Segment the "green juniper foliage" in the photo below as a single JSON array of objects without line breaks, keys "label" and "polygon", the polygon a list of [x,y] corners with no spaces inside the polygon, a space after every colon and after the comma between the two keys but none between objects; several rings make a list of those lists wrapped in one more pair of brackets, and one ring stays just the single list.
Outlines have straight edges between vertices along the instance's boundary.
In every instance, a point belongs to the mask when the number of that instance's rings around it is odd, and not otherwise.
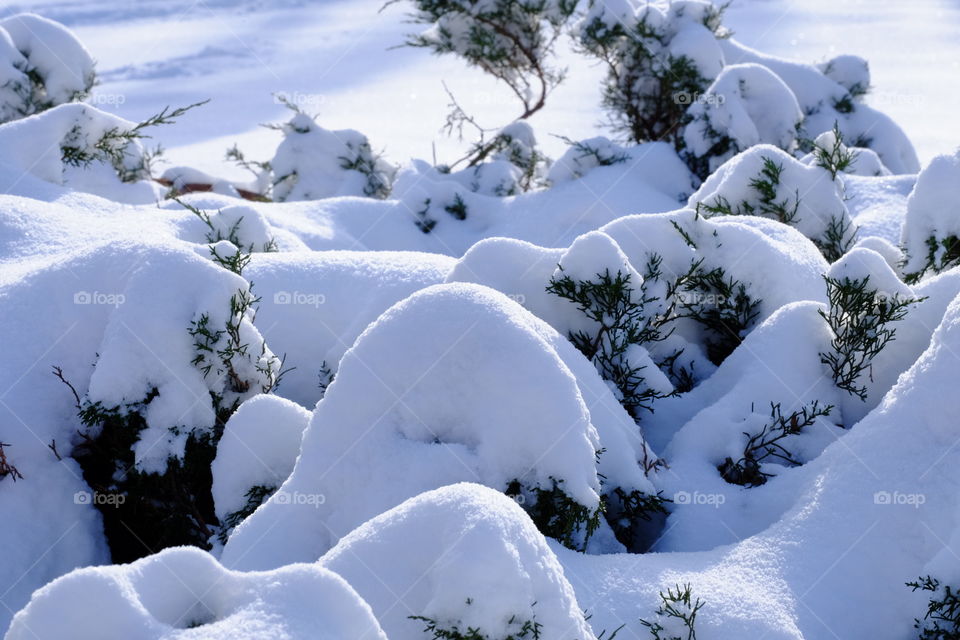
[{"label": "green juniper foliage", "polygon": [[916,581],[906,583],[914,592],[918,590],[931,593],[926,612],[923,619],[915,619],[914,628],[919,630],[919,640],[960,640],[960,600],[956,591],[949,585],[941,586],[941,582],[931,576],[919,577]]},{"label": "green juniper foliage", "polygon": [[792,466],[799,466],[801,463],[785,445],[784,440],[789,437],[798,434],[815,423],[818,418],[829,416],[833,408],[831,404],[821,408],[818,401],[814,401],[809,405],[803,407],[787,416],[783,416],[780,403],[771,403],[770,419],[758,434],[743,433],[748,439],[741,458],[736,461],[729,457],[717,468],[724,480],[730,483],[750,487],[761,486],[773,475],[761,471],[761,465],[768,460],[777,461]]},{"label": "green juniper foliage", "polygon": [[855,150],[851,150],[843,143],[843,136],[836,121],[832,130],[832,142],[829,147],[821,146],[814,141],[810,142],[816,163],[816,165],[828,171],[835,181],[838,174],[848,172],[856,162],[860,153]]},{"label": "green juniper foliage", "polygon": [[745,200],[732,205],[724,196],[718,196],[713,203],[697,203],[697,210],[713,215],[754,215],[770,218],[785,224],[795,223],[800,203],[799,191],[795,192],[794,198],[777,199],[778,191],[781,184],[783,165],[767,157],[763,157],[763,166],[758,176],[750,180],[750,186],[758,198],[753,202]]},{"label": "green juniper foliage", "polygon": [[524,508],[540,532],[555,539],[568,548],[579,551],[584,551],[590,538],[600,526],[603,504],[593,510],[573,500],[562,488],[563,480],[551,477],[551,488],[545,489],[538,486],[526,487],[516,478],[510,482],[504,492]]},{"label": "green juniper foliage", "polygon": [[[231,272],[241,275],[243,270],[249,263],[251,259],[251,254],[257,251],[266,252],[274,252],[278,250],[276,243],[272,238],[258,248],[254,244],[244,245],[239,238],[239,231],[243,221],[242,217],[238,218],[225,232],[214,224],[210,214],[177,198],[171,198],[199,218],[207,226],[206,240],[210,245],[209,251],[214,262]],[[229,241],[237,250],[231,253],[220,253],[214,245],[224,240]]]},{"label": "green juniper foliage", "polygon": [[833,334],[830,352],[820,352],[820,361],[828,367],[837,387],[863,400],[867,399],[867,388],[862,379],[863,374],[869,371],[873,360],[896,335],[896,330],[892,323],[902,320],[907,314],[909,306],[922,300],[917,298],[901,299],[898,295],[891,296],[883,295],[875,288],[870,286],[869,276],[859,279],[843,278],[839,279],[826,276],[825,280],[827,285],[829,303],[827,312],[819,310],[820,315],[827,321]]},{"label": "green juniper foliage", "polygon": [[661,492],[651,494],[636,490],[628,492],[617,486],[613,491],[603,496],[604,504],[604,516],[619,542],[632,552],[645,552],[649,547],[651,541],[643,538],[646,529],[660,529],[651,525],[655,525],[655,518],[661,525],[663,520],[669,513],[665,504],[672,501],[662,496]]},{"label": "green juniper foliage", "polygon": [[728,276],[723,268],[718,267],[708,270],[703,265],[703,258],[692,264],[689,270],[673,284],[673,295],[678,301],[678,310],[675,317],[693,319],[707,331],[706,346],[707,355],[711,362],[718,365],[736,349],[758,318],[761,300],[755,300],[749,295],[745,284]]},{"label": "green juniper foliage", "polygon": [[276,486],[255,485],[248,490],[245,495],[247,500],[244,506],[240,509],[229,514],[225,517],[217,534],[218,539],[221,544],[226,544],[229,536],[233,529],[249,516],[265,501],[278,490]]},{"label": "green juniper foliage", "polygon": [[430,216],[431,198],[425,198],[423,208],[413,212],[415,217],[415,224],[422,233],[427,234],[431,232],[437,224],[437,220]]},{"label": "green juniper foliage", "polygon": [[[629,28],[619,21],[610,22],[598,16],[581,28],[578,44],[581,51],[598,59],[607,68],[603,88],[603,105],[607,111],[612,129],[633,142],[663,140],[673,143],[679,151],[683,145],[681,131],[692,96],[702,95],[709,83],[692,59],[684,55],[677,56],[670,53],[668,29],[662,29],[652,24],[645,17]],[[719,39],[728,34],[721,24],[724,7],[718,7],[704,19],[704,25]]]},{"label": "green juniper foliage", "polygon": [[597,166],[610,166],[626,162],[630,158],[625,152],[609,152],[589,144],[589,141],[576,141],[564,136],[556,136],[579,153],[579,157],[584,158],[589,157],[593,159]]},{"label": "green juniper foliage", "polygon": [[636,419],[641,409],[652,411],[652,402],[665,395],[646,385],[642,370],[646,367],[633,365],[628,358],[629,347],[662,340],[663,336],[656,324],[647,321],[645,305],[654,299],[646,297],[642,290],[636,291],[631,282],[631,275],[618,270],[614,275],[607,269],[602,273],[598,273],[595,280],[576,280],[565,274],[552,278],[546,291],[574,303],[586,316],[597,324],[597,328],[591,332],[579,331],[571,333],[570,340],[596,367],[603,378],[613,383],[619,392],[621,405]]},{"label": "green juniper foliage", "polygon": [[567,20],[576,8],[576,0],[494,0],[480,4],[470,0],[412,0],[416,10],[412,17],[413,22],[434,26],[425,33],[407,36],[407,46],[428,48],[438,55],[454,54],[506,84],[523,105],[523,111],[518,119],[525,119],[543,107],[548,93],[563,80],[564,70],[553,67],[550,60],[555,42]]},{"label": "green juniper foliage", "polygon": [[[410,615],[408,619],[424,623],[423,633],[433,640],[539,640],[542,636],[542,624],[536,621],[535,614],[529,619],[521,619],[514,614],[507,622],[507,626],[511,629],[507,636],[490,636],[477,627],[468,627],[462,630],[461,623],[456,621],[444,622],[422,615]],[[467,598],[465,606],[472,606],[474,600]]]},{"label": "green juniper foliage", "polygon": [[114,563],[126,563],[171,546],[191,545],[209,549],[209,540],[216,530],[217,524],[210,488],[212,484],[210,468],[216,449],[215,443],[223,429],[219,423],[212,433],[195,431],[189,434],[182,459],[170,458],[164,473],[144,473],[136,467],[133,448],[147,423],[143,417],[147,406],[160,392],[153,388],[143,401],[115,407],[84,401],[78,412],[83,429],[79,433],[80,440],[72,454],[81,467],[85,481],[96,494],[121,497],[108,503],[95,503],[103,518],[104,530]]},{"label": "green juniper foliage", "polygon": [[453,203],[449,204],[444,207],[444,210],[456,219],[461,221],[467,219],[467,205],[459,194],[455,194]]},{"label": "green juniper foliage", "polygon": [[668,588],[666,592],[661,591],[659,595],[661,604],[656,611],[656,621],[651,621],[640,619],[641,624],[649,630],[652,640],[696,640],[696,618],[704,603],[700,598],[694,598],[690,583],[682,586],[678,585],[673,588]]},{"label": "green juniper foliage", "polygon": [[132,153],[132,144],[151,137],[145,132],[149,128],[163,125],[172,124],[180,117],[192,109],[207,104],[208,100],[174,109],[167,107],[149,118],[129,128],[112,127],[103,133],[97,140],[90,144],[81,125],[77,124],[70,130],[61,142],[61,159],[66,166],[87,167],[96,162],[106,163],[113,167],[121,181],[128,182],[149,178],[151,173],[151,164],[163,151],[159,148],[136,157]]},{"label": "green juniper foliage", "polygon": [[956,266],[960,265],[960,238],[952,234],[942,238],[931,236],[926,239],[927,253],[925,265],[919,271],[905,275],[906,283],[916,283],[929,271],[940,273]]}]

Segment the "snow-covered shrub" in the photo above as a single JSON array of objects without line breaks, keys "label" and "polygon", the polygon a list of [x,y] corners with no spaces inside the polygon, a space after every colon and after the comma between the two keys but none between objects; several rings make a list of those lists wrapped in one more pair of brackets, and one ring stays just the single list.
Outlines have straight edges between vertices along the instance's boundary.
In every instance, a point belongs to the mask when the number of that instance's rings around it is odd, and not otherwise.
[{"label": "snow-covered shrub", "polygon": [[[532,128],[526,121],[517,121],[499,130],[488,142],[483,139],[476,143],[468,155],[460,161],[471,160],[465,168],[453,172],[456,163],[450,167],[438,167],[439,172],[449,175],[450,180],[454,181],[473,192],[485,195],[502,197],[516,195],[543,185],[550,161],[537,149],[537,142]],[[448,204],[446,210],[459,220],[466,219],[467,212],[458,196],[454,205]]]},{"label": "snow-covered shrub", "polygon": [[28,605],[16,615],[6,638],[13,640],[35,640],[124,638],[134,640],[175,640],[227,638],[239,640],[260,640],[268,638],[340,640],[351,639],[387,640],[369,606],[343,578],[326,569],[313,565],[288,566],[267,573],[243,573],[226,570],[210,555],[196,548],[183,547],[164,551],[128,565],[83,568],[64,575],[36,592]]},{"label": "snow-covered shrub", "polygon": [[174,198],[176,202],[195,215],[204,227],[204,236],[211,259],[217,264],[239,275],[249,263],[253,253],[277,251],[276,242],[272,236],[270,226],[262,215],[254,208],[242,205],[229,206],[212,213],[201,209],[181,200]]},{"label": "snow-covered shrub", "polygon": [[876,152],[883,165],[895,174],[917,173],[920,167],[913,146],[901,128],[889,117],[865,104],[862,97],[871,84],[867,62],[854,56],[839,56],[819,67],[766,55],[746,47],[733,39],[724,39],[720,45],[727,60],[736,60],[740,63],[755,63],[766,67],[779,77],[792,91],[803,114],[803,121],[797,136],[803,152],[812,151],[812,142],[821,134],[831,130],[837,125],[846,144],[851,147],[868,148]]},{"label": "snow-covered shrub", "polygon": [[552,164],[547,175],[547,180],[551,185],[581,178],[595,167],[616,165],[628,161],[630,156],[624,148],[604,137],[595,137],[586,140],[576,141],[565,139],[569,146],[566,152],[556,161]]},{"label": "snow-covered shrub", "polygon": [[344,577],[369,605],[391,640],[421,640],[426,637],[476,640],[495,639],[575,638],[589,640],[595,638],[555,555],[542,536],[515,502],[490,488],[464,483],[425,492],[370,520],[348,535],[320,559],[319,565]]},{"label": "snow-covered shrub", "polygon": [[160,186],[151,181],[151,165],[160,151],[147,149],[144,141],[150,137],[147,132],[151,127],[173,123],[176,119],[201,103],[174,109],[166,108],[142,122],[134,123],[82,103],[59,105],[37,115],[0,125],[0,161],[45,181],[106,196],[119,201],[154,202],[163,194]]},{"label": "snow-covered shrub", "polygon": [[844,87],[854,99],[860,98],[868,93],[871,84],[869,66],[866,60],[858,56],[846,54],[842,54],[818,65],[818,69],[826,76]]},{"label": "snow-covered shrub", "polygon": [[279,376],[281,362],[268,348],[252,323],[254,301],[247,281],[196,256],[179,254],[167,259],[144,263],[132,276],[110,317],[87,392],[77,401],[82,428],[73,455],[83,470],[85,480],[96,493],[127,496],[120,504],[99,504],[114,560],[132,560],[150,551],[179,544],[204,545],[218,531],[211,494],[211,464],[226,421],[244,399],[271,389]]},{"label": "snow-covered shrub", "polygon": [[0,124],[31,115],[64,103],[85,99],[95,82],[94,61],[89,53],[70,31],[61,24],[34,14],[19,14],[0,20]]},{"label": "snow-covered shrub", "polygon": [[737,64],[725,67],[703,94],[687,109],[681,153],[688,165],[701,179],[705,179],[723,163],[737,154],[757,144],[770,144],[792,154],[797,145],[797,131],[804,117],[793,93],[782,80],[767,68],[757,64]]},{"label": "snow-covered shrub", "polygon": [[772,219],[795,227],[814,242],[829,261],[836,261],[852,246],[855,234],[854,225],[844,202],[840,184],[833,180],[828,170],[821,167],[805,165],[780,149],[769,145],[758,145],[729,160],[710,176],[690,199],[688,204],[700,213],[709,216],[759,216]]},{"label": "snow-covered shrub", "polygon": [[908,287],[900,281],[890,267],[878,253],[862,248],[856,248],[834,265],[825,277],[828,293],[828,310],[820,313],[828,323],[833,335],[830,351],[820,354],[822,362],[827,366],[837,387],[865,401],[867,396],[866,380],[872,377],[872,361],[895,338],[896,330],[894,324],[904,320],[910,308],[921,300],[914,297]]},{"label": "snow-covered shrub", "polygon": [[686,110],[721,72],[725,60],[717,40],[727,36],[721,24],[722,10],[706,0],[681,0],[668,3],[635,3],[628,0],[620,2],[592,1],[587,14],[577,26],[579,47],[586,53],[599,59],[608,71],[603,87],[603,101],[614,130],[635,142],[665,140],[676,144],[680,139]]},{"label": "snow-covered shrub", "polygon": [[311,116],[296,109],[293,118],[277,128],[285,135],[269,165],[273,175],[270,196],[276,201],[314,200],[338,196],[363,196],[382,199],[389,196],[396,169],[373,150],[366,136],[354,130],[329,130],[319,126]]},{"label": "snow-covered shrub", "polygon": [[850,148],[844,143],[842,133],[836,124],[832,130],[822,133],[813,140],[811,152],[799,159],[806,164],[814,164],[830,172],[835,181],[838,175],[843,173],[864,176],[883,176],[890,175],[890,171],[884,166],[876,152],[867,148]]},{"label": "snow-covered shrub", "polygon": [[211,465],[212,479],[211,491],[217,518],[222,526],[217,536],[224,543],[233,528],[249,515],[280,486],[292,472],[300,447],[302,435],[310,420],[310,413],[294,402],[271,395],[258,395],[243,403],[224,425],[223,433],[217,445],[216,456]]},{"label": "snow-covered shrub", "polygon": [[[512,493],[530,511],[544,516],[551,531],[559,531],[570,546],[600,551],[622,549],[609,525],[598,517],[606,496],[620,488],[626,497],[636,491],[655,496],[656,490],[639,462],[651,457],[636,427],[592,367],[565,338],[510,299],[486,287],[459,283],[428,287],[393,306],[368,328],[341,360],[336,376],[316,409],[293,474],[278,492],[232,533],[222,556],[229,566],[260,568],[318,556],[360,523],[427,489],[467,480]],[[536,503],[541,495],[551,504]]]},{"label": "snow-covered shrub", "polygon": [[909,283],[918,281],[928,272],[939,273],[960,264],[960,189],[960,149],[952,155],[942,155],[935,157],[919,175],[907,202],[907,210],[903,225],[901,242],[907,257],[903,270]]},{"label": "snow-covered shrub", "polygon": [[473,0],[412,0],[416,10],[412,16],[414,22],[431,26],[423,32],[409,37],[406,45],[427,48],[438,54],[454,54],[506,84],[522,103],[523,111],[517,120],[525,119],[542,108],[549,93],[563,78],[563,70],[555,67],[552,58],[554,44],[567,20],[576,8],[577,0],[492,0],[481,2]]}]

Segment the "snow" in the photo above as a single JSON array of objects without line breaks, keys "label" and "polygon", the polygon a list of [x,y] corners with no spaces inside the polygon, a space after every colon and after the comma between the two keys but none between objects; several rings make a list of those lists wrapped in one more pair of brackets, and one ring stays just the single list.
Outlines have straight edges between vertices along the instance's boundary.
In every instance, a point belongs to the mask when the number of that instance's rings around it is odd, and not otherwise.
[{"label": "snow", "polygon": [[[949,237],[960,235],[960,218],[957,214],[958,179],[960,175],[960,151],[952,155],[937,156],[920,173],[907,201],[906,214],[904,218],[901,240],[908,258],[904,269],[907,274],[924,270],[929,250],[928,239],[935,238],[939,243]],[[943,247],[938,247],[934,258],[939,264],[943,251]]]},{"label": "snow", "polygon": [[[773,203],[783,203],[793,219],[788,222],[811,240],[824,241],[830,225],[840,221],[849,226],[850,221],[840,184],[832,180],[826,170],[818,166],[806,166],[780,149],[769,145],[756,145],[718,168],[689,199],[689,207],[704,205],[710,208],[727,202],[735,211],[748,210],[748,206],[761,211],[762,193],[752,186],[754,180],[773,180],[763,174],[764,168],[768,162],[780,168],[779,183],[775,185]],[[844,235],[849,238],[851,233],[849,229]]]},{"label": "snow", "polygon": [[346,637],[385,640],[385,636],[368,606],[340,576],[315,565],[294,565],[263,573],[229,572],[202,550],[177,546],[131,564],[81,569],[57,580],[36,593],[28,606],[16,616],[6,637],[10,639],[51,639],[69,637],[81,640],[105,638],[182,639],[259,639],[322,638],[332,640]]},{"label": "snow", "polygon": [[[503,491],[515,479],[527,487],[551,488],[553,479],[563,482],[563,491],[579,504],[595,510],[599,502],[601,472],[612,487],[649,489],[649,483],[635,464],[642,456],[642,446],[628,418],[589,364],[583,361],[566,339],[506,296],[480,285],[453,283],[425,288],[385,311],[343,356],[336,377],[316,409],[304,439],[297,467],[277,494],[234,531],[223,552],[226,566],[245,569],[275,567],[294,560],[313,561],[362,522],[424,491],[460,481],[478,482]],[[389,346],[398,341],[406,345],[401,355]],[[368,476],[369,467],[378,469],[375,479]]]},{"label": "snow", "polygon": [[781,79],[765,67],[755,64],[739,64],[726,66],[706,91],[691,107],[687,114],[694,119],[683,131],[687,150],[694,156],[707,156],[713,146],[729,137],[731,146],[726,153],[710,158],[710,172],[739,152],[759,144],[770,144],[789,152],[793,149],[797,126],[803,121],[803,115],[794,95]]},{"label": "snow", "polygon": [[[15,70],[11,79],[10,69],[4,70],[4,90],[14,93],[17,97],[7,96],[0,105],[0,123],[10,120],[17,116],[28,115],[47,107],[62,104],[87,94],[93,85],[94,61],[89,52],[70,30],[58,23],[38,15],[26,13],[0,19],[0,52],[3,62],[11,65]],[[43,83],[38,87],[30,87],[31,80],[20,74],[37,74]]]},{"label": "snow", "polygon": [[222,520],[232,513],[239,511],[246,505],[246,494],[251,487],[262,486],[275,489],[290,475],[299,454],[302,436],[310,420],[310,413],[294,402],[272,395],[258,395],[243,403],[224,426],[224,432],[218,444],[216,457],[211,466],[213,478],[212,493],[218,518]]},{"label": "snow", "polygon": [[344,577],[369,604],[391,640],[416,640],[423,637],[421,622],[407,618],[413,614],[433,619],[448,627],[455,624],[459,629],[476,628],[486,637],[499,638],[518,632],[525,621],[541,622],[541,637],[595,639],[556,557],[522,509],[504,494],[476,484],[462,483],[427,491],[376,517],[350,533],[320,559],[319,565]]},{"label": "snow", "polygon": [[[927,603],[903,583],[929,573],[954,587],[960,574],[954,390],[960,367],[960,269],[925,268],[930,241],[956,236],[958,152],[937,156],[923,168],[904,131],[921,132],[921,157],[954,144],[940,117],[933,125],[888,117],[882,91],[906,92],[914,70],[922,86],[950,65],[918,65],[914,40],[889,37],[879,25],[924,25],[949,56],[950,7],[933,26],[929,2],[871,5],[871,23],[823,0],[790,7],[795,19],[761,23],[786,7],[780,0],[731,7],[736,39],[714,37],[706,2],[596,2],[587,13],[610,27],[643,19],[664,32],[662,55],[688,55],[711,86],[692,103],[686,150],[713,163],[702,182],[668,142],[631,144],[598,135],[599,73],[560,44],[557,63],[571,63],[570,78],[531,121],[509,123],[517,104],[475,69],[407,50],[379,52],[404,37],[396,9],[377,14],[370,3],[212,2],[192,12],[183,1],[119,3],[22,2],[1,15],[33,8],[71,25],[90,49],[59,25],[32,15],[0,18],[0,326],[5,366],[0,372],[0,435],[4,465],[0,466],[1,626],[10,638],[423,638],[426,620],[502,638],[534,620],[547,638],[647,636],[639,620],[655,620],[659,591],[687,582],[704,602],[696,632],[701,638],[905,638]],[[236,528],[211,526],[210,551],[170,547],[126,565],[111,565],[102,500],[72,455],[81,438],[76,403],[141,411],[146,424],[132,448],[140,472],[163,472],[192,435],[218,439],[208,499],[220,520],[256,505],[251,488],[270,496]],[[757,311],[734,336],[732,353],[710,361],[712,333],[690,316],[670,320],[660,341],[631,344],[626,359],[662,397],[635,418],[617,401],[624,395],[570,340],[571,332],[597,332],[599,324],[546,288],[557,278],[596,279],[603,271],[626,273],[648,324],[706,294],[670,285],[697,265],[740,284]],[[878,299],[913,299],[892,340],[861,375],[865,401],[836,387],[821,355],[832,349],[824,277],[868,279]],[[102,152],[104,135],[126,132],[168,103],[187,104],[212,96],[215,100],[148,142],[172,142],[175,165],[161,174],[177,189],[203,182],[213,189],[173,201],[144,168],[146,141],[137,139],[89,162],[69,163],[67,152]],[[785,441],[791,460],[765,459],[762,485],[732,485],[718,470],[781,412],[784,417],[815,402],[831,411]],[[503,144],[477,167],[439,168],[470,144],[437,136],[445,98],[441,77]],[[542,535],[531,516],[535,492],[553,487],[600,519],[596,532],[573,531],[573,545]],[[620,490],[668,499],[630,545],[599,512]],[[779,168],[772,202],[798,205],[788,225],[764,215],[721,215],[707,210],[726,201],[739,213],[759,212],[765,158]],[[834,179],[808,151],[810,141],[826,149],[841,141],[858,161]],[[272,159],[253,179],[224,165],[223,151],[235,142],[254,159]],[[45,77],[49,107],[36,114],[22,99],[29,68]],[[830,224],[850,225],[850,248],[829,262],[821,252]],[[87,103],[57,104],[86,89],[94,53],[103,80]],[[664,361],[677,352],[694,385],[680,388]],[[275,203],[240,200],[240,189],[273,195]],[[732,144],[714,157],[707,152],[715,132]],[[242,274],[223,268],[223,259],[243,253]],[[200,321],[213,328],[207,350],[197,345]],[[783,35],[824,15],[822,30]],[[285,120],[279,131],[253,133],[257,122]],[[853,54],[814,45],[826,34]],[[951,257],[941,243],[934,261]]]},{"label": "snow", "polygon": [[98,140],[109,130],[129,131],[135,125],[113,115],[84,104],[72,103],[58,106],[36,116],[0,125],[0,145],[7,150],[2,161],[11,176],[10,180],[5,176],[2,183],[5,192],[10,192],[21,182],[25,173],[55,184],[100,194],[120,202],[145,203],[156,202],[161,192],[160,186],[144,181],[125,183],[118,178],[117,171],[136,171],[144,152],[143,146],[135,140],[119,148],[123,162],[118,166],[103,158],[98,157],[92,160],[91,167],[75,166],[64,161],[63,148],[69,146],[93,153]]}]

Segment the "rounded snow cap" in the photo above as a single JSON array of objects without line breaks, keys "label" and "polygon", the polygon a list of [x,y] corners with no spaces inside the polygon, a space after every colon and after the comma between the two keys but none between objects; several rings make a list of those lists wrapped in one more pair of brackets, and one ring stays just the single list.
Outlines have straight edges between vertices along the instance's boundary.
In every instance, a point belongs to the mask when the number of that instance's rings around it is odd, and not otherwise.
[{"label": "rounded snow cap", "polygon": [[464,631],[472,627],[481,631],[478,637],[517,637],[525,626],[539,625],[539,637],[595,640],[557,559],[525,512],[511,499],[496,491],[477,484],[461,483],[426,492],[367,522],[342,540],[320,560],[320,564],[344,577],[370,604],[391,640],[422,640],[424,621],[410,620],[411,615],[430,619],[440,628]]}]

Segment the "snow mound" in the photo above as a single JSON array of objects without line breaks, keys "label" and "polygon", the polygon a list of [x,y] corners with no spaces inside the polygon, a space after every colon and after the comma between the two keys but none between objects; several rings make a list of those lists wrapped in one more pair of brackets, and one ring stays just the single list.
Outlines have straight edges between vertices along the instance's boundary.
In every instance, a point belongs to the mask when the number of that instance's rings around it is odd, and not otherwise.
[{"label": "snow mound", "polygon": [[298,112],[281,128],[284,138],[270,162],[274,175],[273,199],[279,201],[313,200],[348,195],[384,198],[388,195],[395,170],[373,152],[365,135],[353,130],[328,130],[321,127],[308,115]]},{"label": "snow mound", "polygon": [[960,260],[956,254],[958,249],[957,240],[960,235],[960,213],[958,209],[960,201],[960,149],[952,155],[941,155],[934,158],[920,173],[907,202],[907,209],[903,224],[901,242],[908,257],[903,272],[919,276],[931,269],[938,272],[957,264]]},{"label": "snow mound", "polygon": [[[314,412],[294,474],[268,502],[236,529],[223,551],[226,565],[243,569],[279,566],[291,561],[316,559],[357,525],[419,493],[459,481],[473,481],[504,491],[516,479],[522,487],[548,490],[556,484],[572,500],[592,511],[600,506],[601,473],[608,489],[652,491],[637,462],[645,454],[635,426],[587,361],[562,336],[507,297],[488,288],[469,284],[446,284],[423,289],[388,310],[362,334],[341,361],[338,374]],[[592,539],[604,549],[619,547],[603,527]],[[593,416],[584,399],[597,409]]]},{"label": "snow mound", "polygon": [[295,403],[276,396],[263,394],[254,397],[243,403],[227,422],[217,448],[216,456],[211,465],[213,480],[211,491],[218,519],[223,523],[230,514],[243,510],[248,503],[248,493],[252,488],[261,487],[271,491],[280,486],[291,473],[299,453],[302,436],[309,422],[311,413]]},{"label": "snow mound", "polygon": [[366,327],[388,308],[421,288],[442,282],[455,261],[451,258],[435,254],[395,251],[391,252],[325,251],[326,252],[264,253],[254,255],[244,274],[253,282],[260,300],[256,323],[273,352],[284,355],[286,372],[276,393],[307,407],[313,407],[323,394],[320,385],[336,374],[340,359]]},{"label": "snow mound", "polygon": [[30,115],[57,105],[84,98],[93,86],[95,78],[93,57],[68,29],[59,23],[34,14],[23,13],[0,20],[0,123]]},{"label": "snow mound", "polygon": [[422,616],[437,622],[440,628],[478,629],[482,637],[503,638],[519,632],[525,622],[541,623],[540,637],[594,639],[558,561],[540,533],[520,507],[505,495],[477,484],[462,483],[425,492],[380,515],[353,531],[321,558],[320,565],[344,577],[370,605],[379,622],[392,640],[417,640],[423,637],[423,623],[408,616]]},{"label": "snow mound", "polygon": [[687,111],[687,116],[693,120],[684,130],[685,152],[695,158],[709,159],[705,174],[711,173],[724,162],[738,153],[758,144],[770,144],[790,153],[795,145],[796,131],[803,116],[794,94],[782,80],[767,68],[757,64],[739,64],[726,66],[706,91]]},{"label": "snow mound", "polygon": [[61,105],[30,117],[0,125],[0,164],[11,170],[8,183],[0,183],[5,192],[12,190],[25,174],[59,185],[108,197],[119,202],[152,203],[161,198],[162,188],[158,184],[145,180],[144,148],[139,140],[128,140],[112,137],[115,133],[131,131],[135,124],[86,104],[76,103]]},{"label": "snow mound", "polygon": [[772,218],[795,227],[819,246],[826,254],[842,254],[842,250],[853,241],[853,225],[843,197],[841,184],[833,180],[828,171],[818,166],[806,166],[782,150],[769,145],[757,145],[729,160],[715,171],[690,198],[688,205],[696,208],[704,215],[756,215]]},{"label": "snow mound", "polygon": [[877,153],[883,165],[895,174],[916,173],[920,168],[915,150],[903,130],[888,116],[870,107],[861,101],[869,85],[869,75],[861,61],[853,57],[841,56],[821,67],[779,58],[758,52],[745,46],[731,38],[719,42],[728,63],[755,63],[769,68],[791,89],[805,117],[798,136],[802,139],[811,140],[838,125],[845,142],[854,147],[868,147]]},{"label": "snow mound", "polygon": [[281,640],[316,638],[331,640],[358,639],[387,640],[368,606],[342,578],[318,566],[295,565],[264,573],[242,573],[225,570],[211,555],[192,547],[171,548],[128,565],[84,568],[62,577],[36,592],[28,605],[16,615],[6,636],[7,640],[73,638],[80,640],[119,638],[142,640],[232,639]]}]

